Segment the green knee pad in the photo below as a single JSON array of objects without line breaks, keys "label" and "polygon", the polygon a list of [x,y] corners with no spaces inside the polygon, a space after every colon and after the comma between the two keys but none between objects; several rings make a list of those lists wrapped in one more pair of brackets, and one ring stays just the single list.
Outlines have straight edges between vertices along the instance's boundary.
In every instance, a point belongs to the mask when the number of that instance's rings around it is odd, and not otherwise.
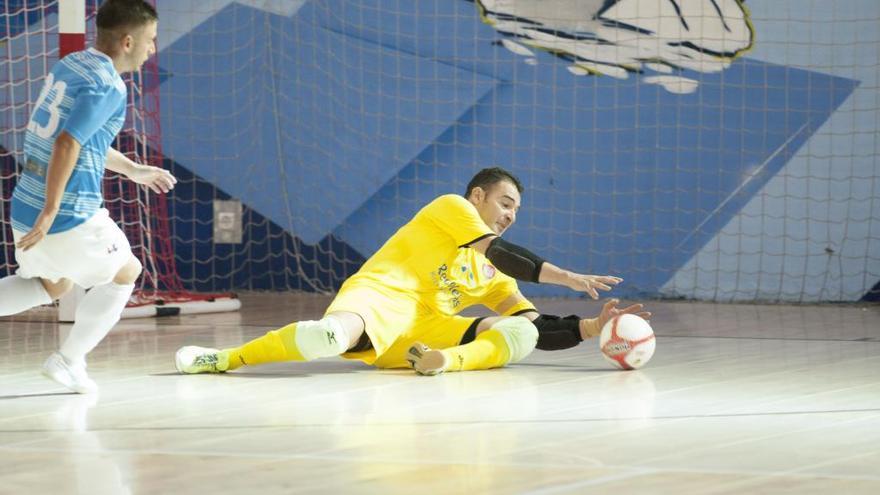
[{"label": "green knee pad", "polygon": [[510,352],[510,363],[518,362],[530,354],[534,349],[536,345],[538,337],[538,331],[534,324],[527,318],[520,316],[512,316],[504,319],[492,325],[492,329],[501,333],[504,337]]},{"label": "green knee pad", "polygon": [[311,360],[319,358],[337,356],[344,353],[349,345],[349,337],[347,332],[340,322],[331,316],[327,316],[318,321],[301,321],[297,323],[295,338],[296,347],[302,356],[307,360]]}]

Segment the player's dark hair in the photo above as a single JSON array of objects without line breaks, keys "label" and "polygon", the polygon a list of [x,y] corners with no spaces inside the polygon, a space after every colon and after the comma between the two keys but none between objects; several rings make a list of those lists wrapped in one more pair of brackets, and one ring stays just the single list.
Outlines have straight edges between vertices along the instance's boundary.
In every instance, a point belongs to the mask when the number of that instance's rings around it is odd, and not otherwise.
[{"label": "player's dark hair", "polygon": [[466,189],[465,198],[469,197],[473,189],[477,187],[487,190],[496,184],[503,181],[507,181],[513,184],[521,195],[524,189],[522,183],[511,173],[499,167],[484,168],[474,176],[469,183]]},{"label": "player's dark hair", "polygon": [[153,6],[143,0],[106,0],[97,10],[96,22],[99,37],[127,28],[138,28],[158,19],[157,12]]}]

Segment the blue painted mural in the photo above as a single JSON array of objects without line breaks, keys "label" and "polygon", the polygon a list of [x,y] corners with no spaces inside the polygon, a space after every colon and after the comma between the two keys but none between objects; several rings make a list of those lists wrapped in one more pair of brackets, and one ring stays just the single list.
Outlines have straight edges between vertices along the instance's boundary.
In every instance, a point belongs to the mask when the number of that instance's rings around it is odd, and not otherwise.
[{"label": "blue painted mural", "polygon": [[[162,88],[163,108],[181,110],[162,113],[165,153],[311,245],[331,235],[368,257],[404,220],[437,194],[461,191],[474,170],[497,163],[521,175],[528,187],[522,213],[510,236],[562,265],[589,272],[622,274],[628,281],[621,295],[653,294],[772,177],[858,85],[854,80],[742,58],[713,73],[677,66],[678,77],[698,83],[682,94],[638,78],[578,77],[570,68],[576,57],[534,49],[529,59],[498,42],[507,38],[468,1],[388,2],[340,1],[309,2],[290,19],[232,3],[173,44],[159,59],[170,75]],[[529,287],[530,294],[565,294],[551,288]],[[212,70],[193,71],[193,62]]]},{"label": "blue painted mural", "polygon": [[[167,42],[159,54],[163,152],[182,184],[169,198],[178,271],[191,288],[208,291],[247,288],[322,290],[336,286],[422,205],[440,193],[461,192],[473,173],[488,164],[510,167],[527,185],[523,208],[510,237],[563,266],[587,272],[621,274],[627,282],[614,293],[621,296],[711,294],[713,281],[765,270],[764,248],[782,260],[766,276],[791,282],[763,293],[762,280],[723,282],[748,296],[808,300],[875,298],[880,277],[868,198],[878,196],[855,178],[877,176],[876,156],[852,149],[862,137],[876,135],[876,71],[854,64],[854,70],[828,70],[829,64],[813,57],[825,48],[876,53],[875,26],[851,21],[827,40],[830,4],[796,16],[804,35],[793,34],[773,12],[779,2],[616,0],[418,0],[326,0],[288,3],[274,10],[258,1],[219,1],[217,11],[207,12],[197,0],[179,0],[170,15],[159,6]],[[851,198],[817,199],[809,211],[822,211],[811,231],[841,224],[845,233],[828,232],[829,244],[840,257],[839,288],[820,288],[804,297],[804,280],[824,270],[825,240],[814,235],[792,248],[789,232],[775,222],[766,233],[754,218],[780,218],[783,201],[813,200],[817,185],[779,191],[779,177],[815,175],[823,188],[848,183]],[[36,24],[54,25],[55,6],[31,0],[5,2],[7,70],[18,81],[26,71],[29,86],[39,84],[42,60],[22,56],[31,45],[20,34],[44,38]],[[214,245],[210,234],[211,199],[242,199],[248,223],[241,246]],[[753,241],[758,234],[776,239],[755,252],[732,247],[737,262],[714,264],[722,229],[753,221],[726,239]],[[0,94],[9,122],[24,121],[21,85]],[[762,30],[746,6],[761,12],[763,27],[785,28],[790,43]],[[572,295],[565,290],[526,284],[529,295]],[[0,145],[11,151],[17,147],[14,132],[1,131]],[[3,152],[4,176],[12,177],[13,155]],[[871,0],[853,0],[864,10],[880,12]],[[844,119],[832,131],[827,128],[833,114]],[[792,13],[797,0],[781,0]],[[778,192],[762,196],[775,180]],[[702,252],[708,265],[694,266]],[[744,213],[759,198],[762,205]],[[798,68],[787,62],[800,56]]]}]

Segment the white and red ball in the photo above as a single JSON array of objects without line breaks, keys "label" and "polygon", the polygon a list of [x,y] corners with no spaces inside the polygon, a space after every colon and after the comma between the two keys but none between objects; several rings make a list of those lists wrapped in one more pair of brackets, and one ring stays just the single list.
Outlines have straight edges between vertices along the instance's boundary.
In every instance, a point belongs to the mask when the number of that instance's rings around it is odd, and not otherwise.
[{"label": "white and red ball", "polygon": [[648,362],[654,353],[656,343],[654,333],[649,323],[641,317],[630,314],[622,314],[614,317],[603,326],[600,336],[600,348],[605,359],[617,368],[627,370],[638,369]]}]

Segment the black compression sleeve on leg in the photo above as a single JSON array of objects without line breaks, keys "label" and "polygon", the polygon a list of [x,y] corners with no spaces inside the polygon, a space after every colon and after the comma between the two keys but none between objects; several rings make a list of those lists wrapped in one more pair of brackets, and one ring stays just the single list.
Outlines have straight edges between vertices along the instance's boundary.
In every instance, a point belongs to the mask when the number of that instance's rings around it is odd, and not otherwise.
[{"label": "black compression sleeve on leg", "polygon": [[563,318],[558,316],[541,314],[533,322],[539,332],[536,348],[542,350],[552,351],[565,349],[577,346],[582,340],[579,328],[580,317],[572,315]]},{"label": "black compression sleeve on leg", "polygon": [[497,268],[503,273],[517,280],[533,282],[537,283],[544,260],[536,255],[525,249],[502,239],[501,237],[495,237],[490,243],[485,254],[487,258]]}]

